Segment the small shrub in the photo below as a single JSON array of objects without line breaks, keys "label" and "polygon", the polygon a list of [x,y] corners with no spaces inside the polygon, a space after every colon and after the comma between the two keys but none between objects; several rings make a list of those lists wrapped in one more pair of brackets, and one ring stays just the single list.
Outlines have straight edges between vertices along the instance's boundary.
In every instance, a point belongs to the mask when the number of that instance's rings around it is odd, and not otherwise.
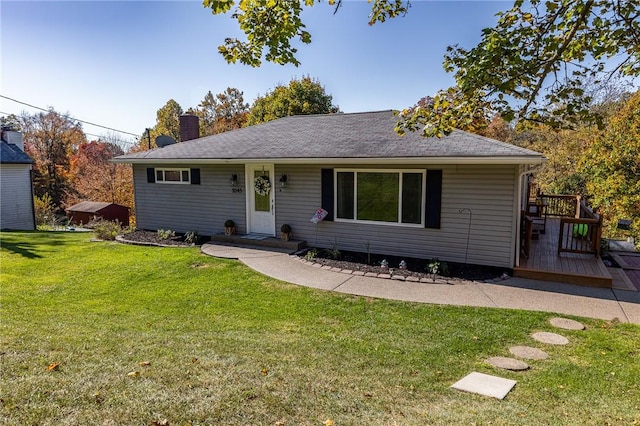
[{"label": "small shrub", "polygon": [[436,275],[447,276],[448,274],[448,266],[446,262],[441,262],[438,258],[434,258],[429,261],[426,269],[429,274],[431,274],[434,280]]},{"label": "small shrub", "polygon": [[115,240],[115,237],[120,234],[122,230],[121,225],[119,221],[97,220],[92,223],[95,236],[99,239],[104,240],[110,241]]},{"label": "small shrub", "polygon": [[288,224],[283,224],[280,229],[282,233],[284,233],[288,234],[292,232],[292,229],[290,225]]},{"label": "small shrub", "polygon": [[309,250],[308,250],[304,257],[305,257],[306,260],[311,260],[315,259],[318,255],[319,253],[317,249],[313,248]]},{"label": "small shrub", "polygon": [[199,236],[198,231],[190,231],[184,234],[184,241],[190,244],[197,244],[199,239]]},{"label": "small shrub", "polygon": [[55,207],[49,194],[45,193],[42,197],[34,196],[34,208],[37,230],[52,230],[56,229],[63,224],[62,218],[57,215]]},{"label": "small shrub", "polygon": [[166,230],[162,229],[158,229],[157,232],[157,234],[160,239],[167,240],[175,236],[175,231],[173,231],[169,229]]},{"label": "small shrub", "polygon": [[328,257],[334,260],[338,260],[341,258],[342,254],[338,247],[337,237],[334,237],[334,241],[331,248],[329,249],[325,249],[325,251]]}]

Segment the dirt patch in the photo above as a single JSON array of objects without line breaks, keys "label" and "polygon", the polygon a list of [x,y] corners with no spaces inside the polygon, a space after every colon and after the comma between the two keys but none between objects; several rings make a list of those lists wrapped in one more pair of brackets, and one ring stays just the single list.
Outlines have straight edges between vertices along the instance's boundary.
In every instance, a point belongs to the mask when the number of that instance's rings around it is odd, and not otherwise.
[{"label": "dirt patch", "polygon": [[[401,257],[390,255],[383,255],[355,252],[341,251],[339,258],[335,258],[330,251],[319,249],[310,249],[300,255],[300,256],[319,264],[346,270],[361,271],[365,273],[388,274],[396,276],[423,278],[434,278],[430,272],[435,261],[439,263],[436,278],[450,278],[463,280],[482,281],[499,278],[506,274],[512,276],[512,269],[442,261],[435,259],[421,259]],[[381,265],[386,261],[386,267]],[[399,267],[403,261],[403,268]]]}]

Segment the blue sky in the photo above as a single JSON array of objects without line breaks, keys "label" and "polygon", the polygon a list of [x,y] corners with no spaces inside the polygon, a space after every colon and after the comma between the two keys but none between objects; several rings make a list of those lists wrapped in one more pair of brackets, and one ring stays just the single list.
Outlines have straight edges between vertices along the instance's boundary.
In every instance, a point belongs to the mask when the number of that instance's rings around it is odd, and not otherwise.
[{"label": "blue sky", "polygon": [[[52,107],[79,119],[138,134],[155,124],[156,111],[173,98],[185,109],[196,107],[210,89],[215,95],[232,86],[244,92],[245,101],[250,103],[276,86],[307,75],[319,80],[343,112],[353,112],[403,108],[414,104],[419,98],[451,85],[454,80],[442,70],[442,58],[448,45],[458,44],[471,48],[479,41],[482,29],[495,25],[497,11],[509,9],[512,1],[413,1],[408,16],[372,26],[367,25],[370,6],[366,1],[346,1],[336,16],[326,1],[304,11],[303,19],[312,35],[312,44],[298,46],[299,67],[264,64],[259,68],[226,63],[216,50],[226,37],[241,36],[237,23],[228,16],[214,16],[197,1],[44,1],[0,1],[1,94],[40,107]],[[38,111],[0,97],[0,114]],[[87,133],[106,134],[106,130],[84,124]]]}]

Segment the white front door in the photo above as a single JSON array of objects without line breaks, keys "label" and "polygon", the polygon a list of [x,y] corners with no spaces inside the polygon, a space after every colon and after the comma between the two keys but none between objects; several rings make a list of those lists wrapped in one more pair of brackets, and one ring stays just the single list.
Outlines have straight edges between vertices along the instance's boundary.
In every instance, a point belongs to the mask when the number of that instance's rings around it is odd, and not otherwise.
[{"label": "white front door", "polygon": [[[275,186],[274,177],[274,164],[248,164],[246,168],[247,172],[247,181],[248,229],[248,233],[253,233],[266,234],[275,236],[275,203],[274,190]],[[270,184],[270,188],[265,194],[265,188],[264,184],[267,180]]]}]

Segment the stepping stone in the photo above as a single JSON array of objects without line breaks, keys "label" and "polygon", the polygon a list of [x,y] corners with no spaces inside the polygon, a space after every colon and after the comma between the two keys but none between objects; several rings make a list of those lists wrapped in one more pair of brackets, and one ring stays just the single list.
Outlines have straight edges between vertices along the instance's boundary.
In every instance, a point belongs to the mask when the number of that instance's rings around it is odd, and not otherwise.
[{"label": "stepping stone", "polygon": [[530,367],[528,364],[522,361],[513,358],[503,357],[491,357],[484,361],[495,367],[515,371],[519,371],[526,370]]},{"label": "stepping stone", "polygon": [[496,398],[502,400],[511,390],[515,385],[517,381],[476,372],[472,372],[451,386],[453,388],[459,390]]},{"label": "stepping stone", "polygon": [[572,319],[560,318],[557,317],[550,319],[550,323],[554,326],[562,329],[571,330],[585,330],[585,325],[577,321],[571,320]]},{"label": "stepping stone", "polygon": [[539,360],[543,360],[548,358],[548,354],[540,349],[527,346],[515,346],[510,348],[509,349],[510,353],[520,358],[527,359]]},{"label": "stepping stone", "polygon": [[550,344],[555,345],[565,345],[569,343],[567,338],[558,334],[549,332],[537,332],[531,335],[536,340],[542,343]]}]

